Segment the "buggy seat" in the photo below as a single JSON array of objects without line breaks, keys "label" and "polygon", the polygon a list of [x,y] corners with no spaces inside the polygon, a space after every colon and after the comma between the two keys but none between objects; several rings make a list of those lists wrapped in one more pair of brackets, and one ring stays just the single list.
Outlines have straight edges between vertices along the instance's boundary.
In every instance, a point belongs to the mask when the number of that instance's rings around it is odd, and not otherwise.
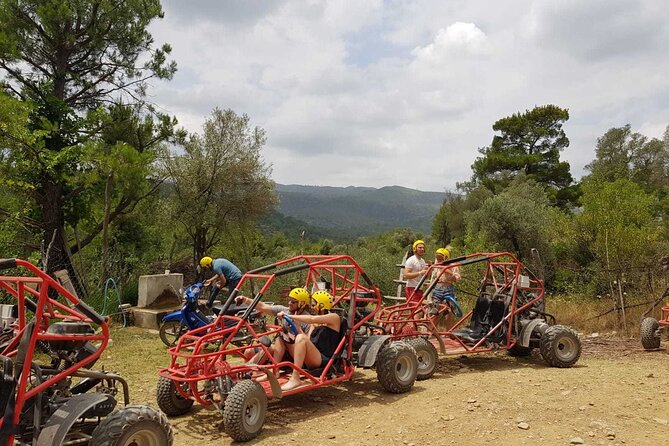
[{"label": "buggy seat", "polygon": [[[454,330],[453,334],[457,335],[464,342],[470,344],[475,344],[484,337],[488,335],[491,329],[497,325],[504,317],[508,311],[509,300],[508,295],[501,293],[496,293],[491,297],[489,293],[483,292],[479,297],[473,310],[469,327]],[[491,338],[491,340],[497,340],[502,338],[504,334],[504,325]]]}]

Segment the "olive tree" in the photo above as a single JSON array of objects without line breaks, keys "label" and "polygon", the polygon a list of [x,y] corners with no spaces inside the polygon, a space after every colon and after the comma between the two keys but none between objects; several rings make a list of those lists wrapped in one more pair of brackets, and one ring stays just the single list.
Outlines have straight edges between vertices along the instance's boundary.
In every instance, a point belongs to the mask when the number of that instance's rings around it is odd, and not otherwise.
[{"label": "olive tree", "polygon": [[261,150],[266,141],[264,129],[257,127],[251,129],[247,115],[238,116],[234,111],[216,109],[204,123],[201,134],[192,134],[184,144],[164,158],[162,165],[173,186],[173,199],[172,218],[182,226],[192,242],[193,255],[195,259],[200,258],[221,241],[226,231],[235,224],[251,224],[274,208],[277,200],[270,174],[270,167],[265,164],[261,156]]}]

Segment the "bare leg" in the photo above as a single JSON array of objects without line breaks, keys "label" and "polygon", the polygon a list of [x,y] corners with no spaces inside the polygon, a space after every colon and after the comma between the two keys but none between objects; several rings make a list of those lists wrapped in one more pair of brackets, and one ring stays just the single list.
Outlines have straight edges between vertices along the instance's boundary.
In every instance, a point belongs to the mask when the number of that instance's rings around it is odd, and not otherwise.
[{"label": "bare leg", "polygon": [[[285,344],[281,338],[277,337],[275,341],[268,349],[272,355],[273,363],[277,363],[281,361],[283,357],[286,350]],[[267,380],[267,375],[262,375],[255,381],[261,382]],[[264,350],[255,355],[264,354]],[[271,371],[267,373],[272,373]],[[263,358],[266,359],[266,357]]]},{"label": "bare leg", "polygon": [[[289,347],[296,367],[301,368],[306,364],[307,367],[318,367],[321,363],[321,353],[305,334],[298,334],[292,347],[292,349]],[[291,378],[282,386],[282,390],[290,390],[296,388],[302,384],[299,371],[294,368]]]},{"label": "bare leg", "polygon": [[[260,365],[266,362],[267,358],[267,354],[266,356],[264,349],[260,349],[259,351],[255,352],[255,353],[246,363],[250,365],[255,364]],[[268,348],[270,352],[270,353],[273,357],[273,346],[269,346]]]},{"label": "bare leg", "polygon": [[281,362],[286,351],[286,343],[279,337],[277,337],[273,345],[274,345],[273,352],[273,359],[275,363]]}]

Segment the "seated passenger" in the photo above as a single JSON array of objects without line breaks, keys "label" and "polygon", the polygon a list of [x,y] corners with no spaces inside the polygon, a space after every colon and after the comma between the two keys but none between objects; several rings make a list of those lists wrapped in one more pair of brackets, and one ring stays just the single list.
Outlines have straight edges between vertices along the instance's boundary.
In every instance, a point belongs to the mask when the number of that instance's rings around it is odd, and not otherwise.
[{"label": "seated passenger", "polygon": [[[307,333],[297,327],[299,332],[292,344],[286,342],[276,345],[277,350],[284,346],[293,359],[295,365],[300,368],[316,368],[325,366],[335,352],[340,340],[341,321],[339,315],[329,312],[335,302],[333,296],[325,290],[319,290],[312,295],[312,315],[302,314],[289,315],[295,322],[311,324],[311,328]],[[284,391],[294,389],[305,383],[301,381],[299,371],[294,369],[291,378],[281,387]],[[281,312],[277,314],[281,319],[285,314]],[[276,353],[283,355],[282,351]]]},{"label": "seated passenger", "polygon": [[[308,313],[311,297],[306,289],[297,287],[290,290],[288,297],[288,306],[280,305],[271,305],[260,301],[255,308],[261,313],[276,316],[280,313],[285,313],[292,317],[299,314]],[[277,363],[282,359],[285,346],[275,347],[280,343],[295,343],[295,336],[289,330],[285,330],[276,339],[273,345],[269,347],[269,349]],[[259,364],[265,361],[264,351],[260,350],[249,360],[249,363]],[[253,299],[243,296],[237,296],[236,301],[237,305],[250,305]],[[310,331],[310,324],[301,322],[296,324],[299,331],[306,332]]]}]

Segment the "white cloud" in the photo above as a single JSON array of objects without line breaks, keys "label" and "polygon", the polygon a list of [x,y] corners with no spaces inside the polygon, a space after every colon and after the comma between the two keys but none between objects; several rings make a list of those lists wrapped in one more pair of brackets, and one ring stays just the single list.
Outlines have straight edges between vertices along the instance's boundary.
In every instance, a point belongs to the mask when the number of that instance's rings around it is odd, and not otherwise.
[{"label": "white cloud", "polygon": [[665,75],[669,65],[664,53],[669,45],[669,11],[660,0],[643,0],[633,8],[621,0],[545,2],[526,0],[513,2],[485,1],[316,1],[196,1],[167,0],[164,4],[166,18],[151,27],[156,43],[171,42],[180,69],[172,83],[156,83],[151,91],[153,101],[195,132],[215,107],[232,109],[250,116],[252,124],[265,128],[269,139],[264,155],[272,165],[276,182],[333,185],[382,186],[396,184],[428,190],[454,189],[455,183],[469,178],[478,147],[490,144],[493,136],[491,125],[498,119],[548,102],[569,109],[571,118],[564,127],[572,144],[561,156],[572,163],[572,172],[578,177],[593,157],[596,139],[610,128],[630,123],[634,129],[660,138],[669,119],[669,79]]},{"label": "white cloud", "polygon": [[424,47],[417,48],[411,53],[416,56],[417,61],[432,64],[439,64],[446,59],[453,57],[464,56],[462,57],[486,55],[489,49],[486,35],[474,23],[466,23],[458,22],[443,29],[439,30],[433,42]]}]

